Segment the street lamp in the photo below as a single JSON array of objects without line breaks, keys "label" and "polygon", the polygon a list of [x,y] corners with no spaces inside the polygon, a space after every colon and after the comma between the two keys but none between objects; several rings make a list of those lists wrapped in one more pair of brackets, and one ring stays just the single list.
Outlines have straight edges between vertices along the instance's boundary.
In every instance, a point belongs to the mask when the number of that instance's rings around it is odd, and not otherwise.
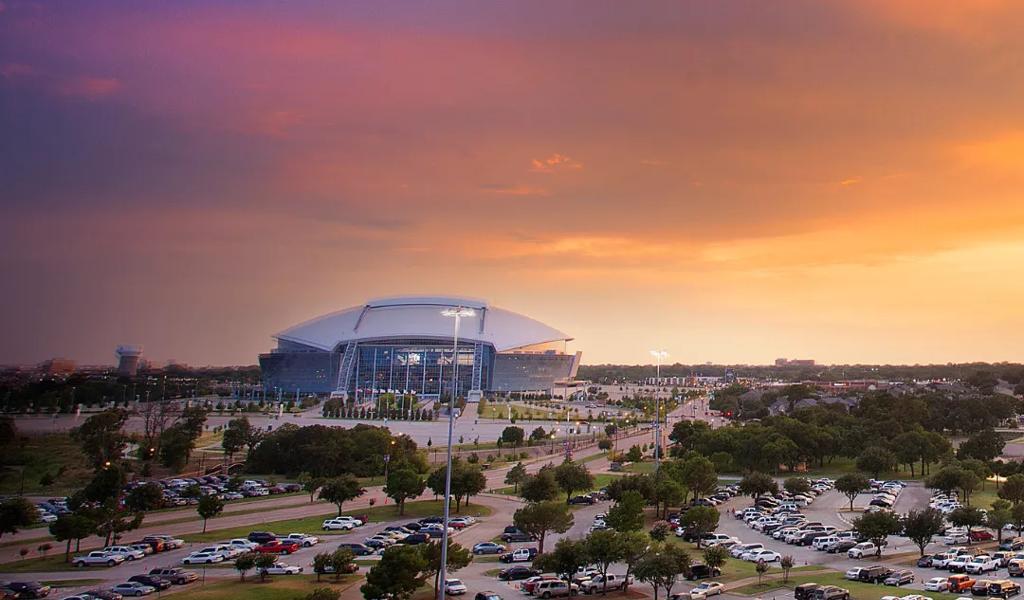
[{"label": "street lamp", "polygon": [[660,368],[662,360],[668,357],[668,352],[664,350],[650,350],[650,354],[656,358],[656,374],[655,397],[655,452],[654,450],[656,471],[660,469],[661,453],[661,431],[660,426],[661,422],[660,405],[660,399],[658,395],[658,386],[660,383]]},{"label": "street lamp", "polygon": [[449,415],[444,499],[443,516],[443,524],[441,556],[439,574],[440,584],[440,595],[442,599],[446,596],[446,567],[449,536],[449,516],[451,485],[452,449],[454,418],[454,406],[458,385],[458,342],[459,328],[461,319],[475,316],[475,311],[470,308],[458,306],[444,309],[440,313],[445,317],[454,319],[453,350],[453,362],[452,391],[449,401],[448,409]]}]

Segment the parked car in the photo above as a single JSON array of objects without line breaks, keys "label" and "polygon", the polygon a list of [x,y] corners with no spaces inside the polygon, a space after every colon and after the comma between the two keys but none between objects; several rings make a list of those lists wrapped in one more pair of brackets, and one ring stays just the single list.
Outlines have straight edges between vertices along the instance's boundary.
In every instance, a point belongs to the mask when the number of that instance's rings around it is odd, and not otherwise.
[{"label": "parked car", "polygon": [[302,533],[291,533],[281,539],[284,541],[289,541],[298,543],[303,547],[310,547],[320,542],[318,537]]},{"label": "parked car", "polygon": [[167,567],[165,568],[157,568],[150,570],[149,575],[159,577],[171,581],[172,584],[179,585],[184,585],[197,580],[198,576],[195,572],[173,567]]},{"label": "parked car", "polygon": [[183,558],[181,562],[185,565],[200,564],[212,564],[225,561],[225,557],[220,553],[216,552],[194,552]]},{"label": "parked car", "polygon": [[707,565],[702,563],[696,563],[691,566],[689,571],[686,575],[686,579],[693,581],[696,580],[712,578],[721,576],[721,569],[717,568],[711,568]]},{"label": "parked car", "polygon": [[277,535],[270,532],[250,532],[247,537],[249,541],[260,545],[265,544],[277,539]]},{"label": "parked car", "polygon": [[298,551],[301,547],[296,541],[275,540],[257,547],[256,552],[260,553],[283,554],[287,555]]},{"label": "parked car", "polygon": [[494,554],[500,554],[506,552],[506,546],[492,542],[481,542],[476,544],[472,548],[472,553],[477,555]]},{"label": "parked car", "polygon": [[518,565],[503,569],[499,572],[498,579],[506,581],[516,581],[525,579],[540,574],[538,570],[522,565]]},{"label": "parked car", "polygon": [[350,550],[355,556],[365,556],[374,554],[376,551],[361,543],[344,543],[339,544],[339,549],[345,548]]},{"label": "parked car", "polygon": [[859,573],[858,578],[861,582],[876,583],[881,583],[890,576],[893,572],[891,568],[881,565],[873,565],[864,569]]},{"label": "parked car", "polygon": [[130,582],[135,582],[155,588],[158,590],[163,590],[168,589],[172,586],[172,582],[169,580],[161,577],[142,574],[144,575],[134,575],[127,580]]},{"label": "parked car", "polygon": [[822,586],[815,590],[812,595],[812,600],[849,600],[850,596],[849,590],[835,586]]},{"label": "parked car", "polygon": [[794,600],[812,600],[814,592],[823,586],[819,584],[811,582],[799,585],[794,588]]},{"label": "parked car", "polygon": [[455,578],[449,578],[445,580],[445,595],[462,595],[466,593],[468,589],[466,585],[459,579]]},{"label": "parked car", "polygon": [[578,495],[569,499],[567,503],[571,505],[591,505],[595,504],[596,500],[592,497],[587,495]]},{"label": "parked car", "polygon": [[973,557],[965,565],[964,572],[977,575],[997,570],[999,567],[999,560],[986,554],[981,554]]},{"label": "parked car", "polygon": [[969,591],[976,582],[970,575],[953,575],[947,578],[948,586],[948,591],[951,593],[959,593]]},{"label": "parked car", "polygon": [[498,594],[492,591],[485,591],[483,592],[479,592],[475,595],[474,600],[503,600],[503,598]]},{"label": "parked car", "polygon": [[689,596],[690,600],[704,600],[710,596],[715,595],[721,595],[724,591],[725,587],[721,582],[709,581],[701,583],[689,592]]},{"label": "parked car", "polygon": [[990,582],[988,588],[988,595],[991,597],[1008,598],[1019,595],[1021,590],[1020,585],[1008,580],[999,580]]},{"label": "parked car", "polygon": [[85,555],[75,556],[72,561],[73,566],[82,568],[90,566],[101,566],[112,567],[122,563],[126,560],[124,556],[116,554],[112,554],[101,551],[93,551]]},{"label": "parked car", "polygon": [[623,590],[629,585],[633,583],[633,577],[625,578],[625,576],[608,573],[606,576],[598,575],[579,585],[580,590],[585,594],[592,594],[596,592],[603,592],[605,590]]},{"label": "parked car", "polygon": [[527,542],[534,541],[534,536],[518,530],[514,532],[506,532],[501,534],[501,540],[507,543],[522,542]]},{"label": "parked car", "polygon": [[848,558],[855,559],[859,559],[868,556],[877,554],[878,548],[872,542],[861,542],[848,550],[847,553]]},{"label": "parked car", "polygon": [[985,579],[978,579],[971,588],[971,594],[975,596],[988,596],[988,587],[992,581]]},{"label": "parked car", "polygon": [[498,559],[502,562],[508,563],[515,562],[525,562],[532,561],[535,557],[537,553],[537,548],[519,548],[513,551],[501,555]]},{"label": "parked car", "polygon": [[899,586],[915,582],[915,576],[913,571],[906,569],[901,569],[893,572],[883,580],[883,584],[886,585]]},{"label": "parked car", "polygon": [[363,525],[363,521],[354,517],[348,516],[342,516],[324,520],[321,527],[325,530],[350,530]]},{"label": "parked car", "polygon": [[127,596],[135,596],[135,597],[148,595],[157,591],[158,590],[154,587],[135,582],[126,582],[113,585],[111,591]]},{"label": "parked car", "polygon": [[947,578],[941,577],[934,577],[924,583],[924,591],[945,592],[949,590],[949,582]]},{"label": "parked car", "polygon": [[535,586],[533,594],[537,597],[544,599],[548,599],[554,597],[569,597],[577,591],[578,585],[560,580],[554,580],[546,580],[539,583]]},{"label": "parked car", "polygon": [[145,558],[146,554],[144,551],[136,549],[126,545],[119,545],[117,546],[107,546],[102,550],[110,554],[121,554],[128,562]]},{"label": "parked car", "polygon": [[303,570],[302,566],[289,565],[280,562],[276,562],[271,566],[260,571],[268,575],[294,575],[301,574]]}]

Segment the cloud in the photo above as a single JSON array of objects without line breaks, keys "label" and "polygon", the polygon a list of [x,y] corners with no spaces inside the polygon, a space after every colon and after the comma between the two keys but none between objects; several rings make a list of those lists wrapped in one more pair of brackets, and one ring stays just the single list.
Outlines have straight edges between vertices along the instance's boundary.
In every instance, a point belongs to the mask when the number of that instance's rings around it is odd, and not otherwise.
[{"label": "cloud", "polygon": [[487,191],[495,194],[515,196],[547,196],[551,193],[546,189],[522,184],[485,184],[480,187]]},{"label": "cloud", "polygon": [[847,178],[839,182],[839,185],[844,187],[849,186],[860,184],[863,180],[863,178],[859,176]]},{"label": "cloud", "polygon": [[550,173],[563,170],[576,170],[584,168],[582,163],[563,154],[555,153],[544,159],[533,159],[531,162],[531,171],[536,172]]},{"label": "cloud", "polygon": [[121,89],[122,85],[120,81],[114,78],[107,78],[83,76],[79,76],[64,82],[58,86],[58,91],[65,96],[80,98],[88,100],[98,100],[109,96],[117,92]]},{"label": "cloud", "polygon": [[8,63],[0,67],[0,76],[9,79],[31,75],[35,72],[35,69],[30,65],[18,63]]}]

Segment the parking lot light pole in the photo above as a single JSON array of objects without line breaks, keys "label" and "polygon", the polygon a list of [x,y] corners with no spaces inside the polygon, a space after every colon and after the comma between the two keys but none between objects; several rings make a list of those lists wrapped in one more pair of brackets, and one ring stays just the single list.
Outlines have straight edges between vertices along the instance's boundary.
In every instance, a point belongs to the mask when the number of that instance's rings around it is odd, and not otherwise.
[{"label": "parking lot light pole", "polygon": [[662,360],[668,357],[668,352],[663,350],[651,350],[650,354],[656,358],[655,406],[655,448],[654,452],[655,462],[655,471],[660,470],[661,454],[661,428],[660,399],[658,395],[658,388],[660,384],[660,368]]},{"label": "parking lot light pole", "polygon": [[472,309],[460,306],[445,309],[441,313],[444,317],[454,318],[453,349],[454,347],[453,362],[452,391],[448,406],[449,419],[448,426],[447,451],[444,499],[441,548],[441,555],[439,573],[440,586],[439,595],[442,600],[446,597],[446,569],[449,535],[449,527],[452,457],[453,428],[454,424],[454,406],[458,388],[458,339],[460,322],[462,318],[472,317],[476,314]]}]

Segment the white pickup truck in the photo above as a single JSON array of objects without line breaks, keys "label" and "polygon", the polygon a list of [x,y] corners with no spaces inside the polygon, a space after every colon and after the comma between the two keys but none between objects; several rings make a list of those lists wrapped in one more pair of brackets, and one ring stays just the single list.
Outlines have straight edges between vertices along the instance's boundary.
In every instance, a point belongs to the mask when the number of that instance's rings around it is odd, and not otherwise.
[{"label": "white pickup truck", "polygon": [[[580,591],[585,594],[591,594],[605,590],[605,578],[599,574],[580,584]],[[617,589],[620,590],[625,589],[626,586],[634,583],[633,576],[629,576],[628,580],[625,576],[608,573],[607,576],[607,590],[613,590]]]},{"label": "white pickup truck", "polygon": [[125,562],[125,556],[118,554],[113,554],[101,551],[93,551],[86,555],[78,556],[74,557],[72,564],[77,567],[98,566],[104,566],[111,567]]},{"label": "white pickup truck", "polygon": [[982,574],[988,572],[995,571],[1000,567],[998,558],[987,555],[977,555],[972,558],[964,566],[964,572],[971,574]]}]

